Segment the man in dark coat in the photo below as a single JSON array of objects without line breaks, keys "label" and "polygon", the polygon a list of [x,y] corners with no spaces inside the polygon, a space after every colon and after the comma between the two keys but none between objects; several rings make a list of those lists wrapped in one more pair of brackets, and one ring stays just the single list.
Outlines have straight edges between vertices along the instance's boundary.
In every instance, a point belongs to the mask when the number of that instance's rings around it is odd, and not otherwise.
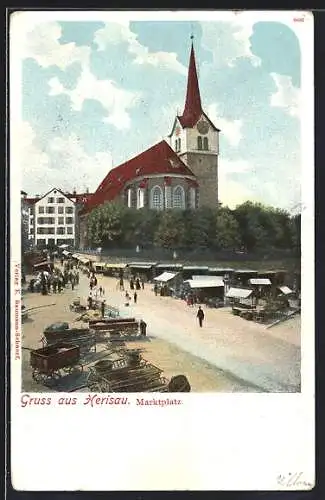
[{"label": "man in dark coat", "polygon": [[103,319],[105,315],[105,301],[104,299],[101,303],[101,315]]},{"label": "man in dark coat", "polygon": [[199,326],[202,327],[203,325],[204,315],[205,317],[203,310],[202,311],[201,307],[200,305],[197,313],[197,317],[199,321]]}]

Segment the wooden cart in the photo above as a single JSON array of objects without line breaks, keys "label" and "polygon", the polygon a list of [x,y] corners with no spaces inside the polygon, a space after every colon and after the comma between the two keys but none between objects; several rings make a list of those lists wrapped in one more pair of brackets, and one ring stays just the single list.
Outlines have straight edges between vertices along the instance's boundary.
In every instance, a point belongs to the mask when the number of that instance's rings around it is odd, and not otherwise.
[{"label": "wooden cart", "polygon": [[34,380],[47,386],[51,382],[60,378],[65,374],[68,374],[75,370],[83,371],[83,366],[80,362],[80,350],[79,346],[62,343],[58,343],[58,344],[41,348],[30,352],[30,364],[33,370],[32,375]]}]

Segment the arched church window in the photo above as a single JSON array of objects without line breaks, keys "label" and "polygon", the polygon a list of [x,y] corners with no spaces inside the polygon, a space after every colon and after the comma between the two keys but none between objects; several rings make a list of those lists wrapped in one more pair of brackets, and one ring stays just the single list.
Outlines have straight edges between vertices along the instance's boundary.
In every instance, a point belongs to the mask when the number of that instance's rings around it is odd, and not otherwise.
[{"label": "arched church window", "polygon": [[202,137],[200,136],[198,136],[197,140],[198,146],[198,150],[202,150]]},{"label": "arched church window", "polygon": [[155,186],[151,191],[151,207],[152,209],[161,210],[163,209],[163,194],[162,190],[159,186]]},{"label": "arched church window", "polygon": [[181,140],[179,137],[178,142],[178,152],[182,151],[181,150]]},{"label": "arched church window", "polygon": [[175,142],[175,152],[178,152],[178,139],[176,139]]},{"label": "arched church window", "polygon": [[208,138],[206,137],[204,137],[203,140],[203,148],[204,150],[208,150],[209,148],[208,142]]},{"label": "arched church window", "polygon": [[180,209],[185,209],[185,196],[184,189],[180,186],[178,186],[174,188],[173,197],[173,208]]}]

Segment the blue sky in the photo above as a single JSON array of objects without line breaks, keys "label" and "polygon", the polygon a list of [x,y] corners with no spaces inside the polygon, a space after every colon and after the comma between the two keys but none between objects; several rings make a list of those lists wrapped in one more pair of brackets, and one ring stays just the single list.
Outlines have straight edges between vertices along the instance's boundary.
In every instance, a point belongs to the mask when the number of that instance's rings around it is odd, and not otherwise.
[{"label": "blue sky", "polygon": [[299,106],[301,61],[299,43],[295,34],[287,25],[276,22],[243,23],[233,20],[228,22],[124,21],[120,23],[76,21],[54,21],[33,25],[26,31],[22,63],[24,140],[23,188],[31,195],[44,193],[55,186],[64,190],[94,190],[109,170],[166,137],[170,131],[176,112],[182,112],[185,96],[191,32],[195,35],[194,41],[203,108],[221,132],[220,141],[220,198],[223,203],[232,206],[249,199],[284,208],[291,209],[300,202],[300,111]]}]

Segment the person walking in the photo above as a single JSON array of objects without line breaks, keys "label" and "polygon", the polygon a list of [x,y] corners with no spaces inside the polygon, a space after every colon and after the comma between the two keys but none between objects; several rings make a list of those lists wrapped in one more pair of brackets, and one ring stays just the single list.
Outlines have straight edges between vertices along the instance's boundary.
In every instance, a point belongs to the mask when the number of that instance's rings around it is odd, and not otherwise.
[{"label": "person walking", "polygon": [[105,315],[105,301],[104,299],[101,303],[101,315],[103,319]]},{"label": "person walking", "polygon": [[99,296],[102,297],[102,286],[100,286],[99,289]]},{"label": "person walking", "polygon": [[199,322],[199,326],[202,327],[203,325],[203,321],[205,316],[203,311],[201,307],[200,305],[197,313],[197,317]]},{"label": "person walking", "polygon": [[144,281],[142,278],[141,283],[142,290],[144,290],[145,284],[144,286]]},{"label": "person walking", "polygon": [[136,305],[137,301],[137,293],[135,290],[134,295],[134,302]]}]

